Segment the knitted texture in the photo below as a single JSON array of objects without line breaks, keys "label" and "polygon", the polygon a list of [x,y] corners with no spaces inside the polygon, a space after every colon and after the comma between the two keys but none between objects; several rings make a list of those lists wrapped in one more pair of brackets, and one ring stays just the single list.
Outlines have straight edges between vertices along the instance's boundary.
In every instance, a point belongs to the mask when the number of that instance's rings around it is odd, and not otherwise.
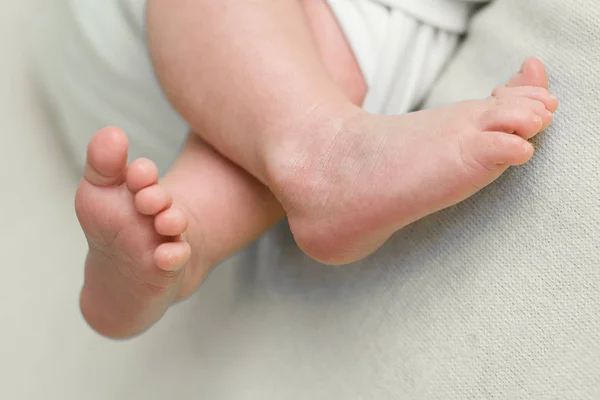
[{"label": "knitted texture", "polygon": [[549,67],[552,91],[562,100],[553,127],[536,139],[537,155],[527,166],[513,169],[469,201],[414,224],[397,234],[380,252],[355,266],[333,269],[311,262],[295,247],[285,225],[272,232],[244,255],[236,272],[235,314],[225,330],[228,349],[243,358],[214,373],[224,373],[244,396],[227,398],[296,399],[568,399],[600,399],[600,116],[600,4],[595,0],[498,0],[475,16],[468,39],[439,81],[427,105],[431,106],[489,94],[495,85],[503,83],[528,55],[539,56]]}]

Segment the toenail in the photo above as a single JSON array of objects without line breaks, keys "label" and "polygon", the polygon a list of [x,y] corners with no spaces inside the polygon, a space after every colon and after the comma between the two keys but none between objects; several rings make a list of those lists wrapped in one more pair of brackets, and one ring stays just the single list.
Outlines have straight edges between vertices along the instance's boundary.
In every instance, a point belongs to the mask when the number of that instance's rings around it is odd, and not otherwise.
[{"label": "toenail", "polygon": [[539,116],[536,115],[534,118],[535,123],[539,126],[543,125],[543,119]]}]

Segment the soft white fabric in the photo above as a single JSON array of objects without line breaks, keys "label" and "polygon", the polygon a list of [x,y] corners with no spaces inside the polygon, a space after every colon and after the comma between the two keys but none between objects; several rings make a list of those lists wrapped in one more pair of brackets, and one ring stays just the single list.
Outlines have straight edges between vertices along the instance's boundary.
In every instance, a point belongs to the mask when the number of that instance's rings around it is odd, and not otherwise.
[{"label": "soft white fabric", "polygon": [[353,50],[369,88],[364,107],[368,112],[388,114],[400,114],[414,110],[420,103],[456,48],[461,35],[467,31],[468,19],[477,3],[485,2],[488,0],[329,0],[329,4],[337,16],[340,24]]}]

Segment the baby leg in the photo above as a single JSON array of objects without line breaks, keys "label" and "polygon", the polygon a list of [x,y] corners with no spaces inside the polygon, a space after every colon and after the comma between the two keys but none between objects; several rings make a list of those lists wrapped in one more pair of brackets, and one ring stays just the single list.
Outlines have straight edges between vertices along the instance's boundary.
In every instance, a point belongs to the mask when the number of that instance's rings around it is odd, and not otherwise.
[{"label": "baby leg", "polygon": [[[153,325],[174,301],[187,297],[199,286],[212,267],[245,246],[283,217],[283,210],[268,188],[246,172],[216,152],[195,134],[191,134],[175,165],[159,185],[155,166],[148,160],[138,160],[127,166],[127,138],[118,128],[107,128],[96,135],[89,145],[86,172],[77,192],[76,210],[90,247],[86,265],[85,283],[81,296],[81,309],[90,326],[105,336],[122,338],[136,335]],[[304,2],[309,22],[315,30],[315,38],[331,77],[351,100],[358,104],[364,96],[364,84],[356,63],[325,3],[308,0]]]}]

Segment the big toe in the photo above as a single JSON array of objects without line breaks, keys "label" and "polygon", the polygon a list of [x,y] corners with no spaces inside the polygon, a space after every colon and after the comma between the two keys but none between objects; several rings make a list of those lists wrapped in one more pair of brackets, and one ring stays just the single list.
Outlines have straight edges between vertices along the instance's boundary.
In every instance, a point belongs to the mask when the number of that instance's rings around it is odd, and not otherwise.
[{"label": "big toe", "polygon": [[532,57],[526,60],[523,64],[521,70],[510,79],[506,86],[509,87],[532,86],[548,88],[548,79],[545,67],[539,59]]},{"label": "big toe", "polygon": [[128,153],[128,141],[126,136],[120,129],[113,127],[108,127],[97,132],[88,145],[86,166],[84,172],[84,179],[96,186],[109,186],[118,185],[124,182]]},{"label": "big toe", "polygon": [[524,139],[516,135],[499,132],[486,132],[475,136],[465,148],[465,154],[463,154],[463,160],[468,161],[472,161],[471,166],[478,165],[489,171],[499,167],[517,166],[526,163],[532,157],[534,150],[532,145]]}]

